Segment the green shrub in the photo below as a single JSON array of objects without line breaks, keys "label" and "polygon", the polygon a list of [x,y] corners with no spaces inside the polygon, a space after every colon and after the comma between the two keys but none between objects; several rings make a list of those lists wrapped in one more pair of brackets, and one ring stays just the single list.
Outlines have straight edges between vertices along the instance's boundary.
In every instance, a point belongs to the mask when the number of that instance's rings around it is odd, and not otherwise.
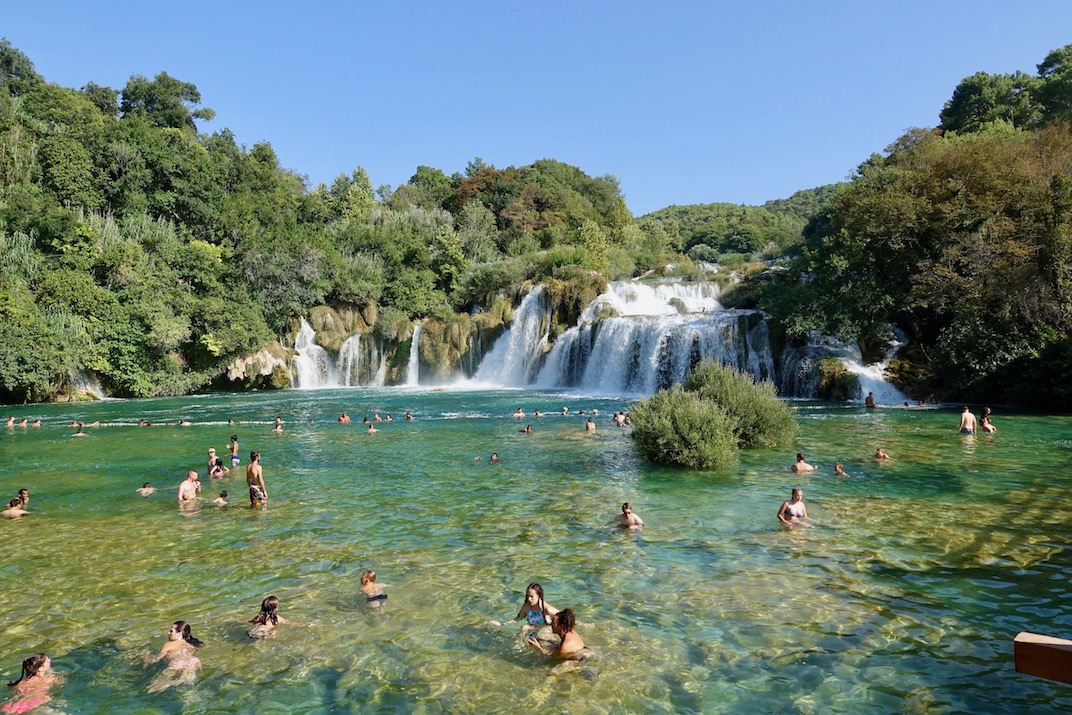
[{"label": "green shrub", "polygon": [[791,440],[795,432],[795,423],[792,409],[777,398],[775,384],[767,379],[757,383],[751,375],[715,362],[705,361],[697,366],[686,381],[685,390],[694,393],[700,398],[719,406],[734,419],[736,439],[740,447],[770,447]]},{"label": "green shrub", "polygon": [[630,412],[634,426],[633,439],[640,453],[652,461],[695,468],[719,468],[733,464],[737,458],[736,420],[719,406],[677,386],[668,391],[663,390],[633,405]]},{"label": "green shrub", "polygon": [[845,401],[856,398],[860,393],[860,385],[858,376],[850,371],[840,359],[833,357],[828,357],[819,362],[819,384],[816,396],[821,399],[833,401]]}]

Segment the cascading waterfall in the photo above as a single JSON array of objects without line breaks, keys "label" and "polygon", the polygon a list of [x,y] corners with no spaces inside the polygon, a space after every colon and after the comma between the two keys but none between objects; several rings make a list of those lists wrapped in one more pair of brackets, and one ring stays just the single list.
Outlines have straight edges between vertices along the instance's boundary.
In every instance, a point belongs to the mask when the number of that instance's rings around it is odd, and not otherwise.
[{"label": "cascading waterfall", "polygon": [[315,343],[315,331],[303,316],[300,320],[299,330],[295,338],[294,348],[296,352],[290,363],[291,379],[291,386],[295,388],[304,388],[334,386],[338,384],[334,362],[326,350]]},{"label": "cascading waterfall", "polygon": [[411,387],[418,386],[419,382],[419,338],[421,329],[421,325],[418,321],[414,326],[407,369],[406,385]]},{"label": "cascading waterfall", "polygon": [[543,297],[543,286],[537,286],[528,293],[515,312],[512,325],[494,344],[477,369],[474,379],[479,382],[508,386],[524,386],[530,384],[536,376],[548,344],[550,324],[550,309]]},{"label": "cascading waterfall", "polygon": [[661,388],[683,381],[695,364],[704,359],[716,360],[749,372],[759,378],[774,378],[775,372],[764,315],[755,311],[725,310],[718,303],[718,287],[710,283],[668,283],[652,285],[635,282],[616,282],[587,307],[578,325],[564,332],[555,343],[535,384],[542,388],[575,388],[594,393],[627,394],[650,394]]},{"label": "cascading waterfall", "polygon": [[859,345],[855,340],[846,343],[834,337],[815,331],[811,331],[803,347],[787,349],[783,354],[781,370],[782,376],[781,386],[783,394],[794,397],[813,397],[819,390],[819,363],[825,358],[835,358],[841,361],[849,371],[855,374],[859,383],[859,392],[855,399],[863,401],[868,392],[873,392],[876,403],[901,405],[909,399],[884,379],[884,371],[898,351],[906,342],[902,333],[897,333],[895,339],[891,340],[883,361],[868,365],[864,363]]}]

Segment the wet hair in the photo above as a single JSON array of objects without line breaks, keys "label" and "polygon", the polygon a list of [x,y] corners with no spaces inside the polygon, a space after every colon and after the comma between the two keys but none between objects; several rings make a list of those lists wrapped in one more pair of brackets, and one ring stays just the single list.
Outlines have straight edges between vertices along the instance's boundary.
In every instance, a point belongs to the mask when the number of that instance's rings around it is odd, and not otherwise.
[{"label": "wet hair", "polygon": [[191,645],[198,647],[204,645],[201,641],[191,635],[191,626],[185,621],[181,620],[174,622],[173,626],[180,634],[183,640]]},{"label": "wet hair", "polygon": [[791,491],[791,496],[798,495],[798,494],[802,497],[802,489],[799,487],[794,487]]},{"label": "wet hair", "polygon": [[624,502],[621,507],[624,514],[627,509],[631,509],[631,506],[629,502]]},{"label": "wet hair", "polygon": [[797,461],[804,461],[805,457],[803,453],[797,453],[796,457]]},{"label": "wet hair", "polygon": [[237,442],[238,440],[237,435],[232,435],[229,439],[233,442]]},{"label": "wet hair", "polygon": [[18,493],[21,495],[24,493],[28,494],[28,490],[25,488],[21,488]]},{"label": "wet hair", "polygon": [[216,458],[214,464],[214,466],[221,467],[223,466],[223,463],[222,458]]},{"label": "wet hair", "polygon": [[538,598],[539,608],[541,613],[546,613],[546,608],[544,598],[544,591],[542,587],[539,583],[533,582],[528,585],[525,591],[524,603],[528,604],[528,591],[530,590],[535,591]]},{"label": "wet hair", "polygon": [[8,684],[8,687],[15,687],[21,682],[36,675],[44,664],[47,657],[45,653],[40,652],[34,654],[27,658],[22,662],[21,677],[17,680]]},{"label": "wet hair", "polygon": [[575,615],[571,609],[567,608],[560,611],[554,615],[554,623],[558,625],[564,632],[569,632],[573,631],[576,625]]},{"label": "wet hair", "polygon": [[227,498],[228,496],[228,491],[226,490],[224,490],[220,492],[220,496],[224,498]]},{"label": "wet hair", "polygon": [[251,451],[250,456],[251,461],[255,461],[259,459],[261,455],[258,451]]},{"label": "wet hair", "polygon": [[375,582],[376,578],[376,571],[369,569],[371,570],[365,570],[361,575],[361,581],[365,582],[367,578],[367,582]]},{"label": "wet hair", "polygon": [[10,500],[8,504],[9,508],[19,507],[22,503],[21,499],[17,498],[13,498],[15,499]]},{"label": "wet hair", "polygon": [[261,611],[252,619],[248,622],[258,625],[263,625],[269,623],[272,625],[278,625],[279,619],[277,612],[280,603],[278,598],[274,596],[269,596],[264,598],[261,604]]},{"label": "wet hair", "polygon": [[148,482],[143,483],[143,488],[147,488],[150,487],[150,483]]}]

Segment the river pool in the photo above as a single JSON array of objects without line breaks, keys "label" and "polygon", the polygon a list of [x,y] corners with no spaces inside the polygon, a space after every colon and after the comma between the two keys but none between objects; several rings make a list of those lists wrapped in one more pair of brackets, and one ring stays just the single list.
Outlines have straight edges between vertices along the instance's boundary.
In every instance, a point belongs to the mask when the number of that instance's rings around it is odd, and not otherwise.
[{"label": "river pool", "polygon": [[[65,713],[673,713],[1040,712],[1072,709],[1072,688],[1013,672],[1012,638],[1022,630],[1072,637],[1072,475],[1072,417],[996,412],[996,435],[960,436],[958,410],[798,404],[798,441],[781,449],[746,452],[734,469],[694,473],[652,466],[636,457],[628,433],[608,421],[627,401],[525,391],[467,391],[393,388],[296,391],[2,408],[4,417],[42,417],[43,427],[0,429],[0,497],[29,488],[31,516],[0,522],[1,673],[14,681],[22,658],[43,649],[68,679],[51,705]],[[514,617],[530,581],[542,583],[549,604],[575,610],[595,660],[562,673],[524,643],[516,626],[496,628],[489,621]],[[230,434],[238,434],[244,467],[251,449],[261,450],[271,508],[250,510],[242,472],[202,482],[208,498],[227,488],[233,505],[179,513],[175,489],[188,468],[203,470],[208,446],[225,455]],[[160,649],[171,621],[186,619],[203,643],[197,683],[150,694],[146,689],[163,666],[143,666],[138,654]],[[278,595],[285,624],[274,638],[253,642],[245,634],[263,596]],[[816,529],[779,529],[774,512],[799,484]],[[375,568],[390,597],[382,610],[370,610],[358,594],[360,573]],[[649,525],[632,534],[605,527],[627,500]],[[787,468],[798,450],[821,470],[795,477]],[[377,412],[395,417],[367,435],[360,418]],[[599,409],[596,433],[586,433],[579,410]],[[74,439],[70,420],[102,423]],[[868,459],[879,445],[894,457],[883,464]],[[134,490],[147,480],[160,489],[145,499]],[[550,415],[512,419],[518,406]],[[834,461],[844,461],[848,479],[832,477]],[[287,421],[282,435],[269,432],[276,415]],[[335,419],[345,409],[355,423],[341,426]],[[137,427],[142,417],[163,426]]]}]

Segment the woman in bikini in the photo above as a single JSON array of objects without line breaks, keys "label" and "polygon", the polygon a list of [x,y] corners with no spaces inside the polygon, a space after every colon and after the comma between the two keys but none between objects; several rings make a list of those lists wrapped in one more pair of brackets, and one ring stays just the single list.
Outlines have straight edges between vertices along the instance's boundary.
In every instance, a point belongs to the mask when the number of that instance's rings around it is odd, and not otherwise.
[{"label": "woman in bikini", "polygon": [[248,622],[255,625],[247,633],[248,637],[257,639],[267,637],[273,634],[277,625],[288,623],[283,617],[279,616],[277,612],[280,602],[276,596],[269,596],[262,600],[260,613]]},{"label": "woman in bikini", "polygon": [[808,518],[807,511],[802,499],[802,490],[798,487],[792,489],[791,496],[791,500],[784,502],[779,509],[777,516],[778,520],[783,524],[790,527],[797,526],[810,526],[802,521]]},{"label": "woman in bikini", "polygon": [[7,684],[13,691],[12,699],[4,703],[0,711],[6,714],[17,714],[26,713],[51,701],[52,697],[48,691],[54,686],[63,682],[63,676],[52,670],[50,657],[43,653],[36,653],[23,661],[20,679]]},{"label": "woman in bikini", "polygon": [[173,623],[168,633],[168,639],[156,656],[144,655],[145,663],[155,663],[167,658],[168,664],[166,669],[153,679],[147,689],[149,693],[160,692],[176,685],[193,683],[196,677],[196,672],[202,662],[196,657],[195,652],[203,643],[191,635],[191,626],[187,622],[179,620]]}]

